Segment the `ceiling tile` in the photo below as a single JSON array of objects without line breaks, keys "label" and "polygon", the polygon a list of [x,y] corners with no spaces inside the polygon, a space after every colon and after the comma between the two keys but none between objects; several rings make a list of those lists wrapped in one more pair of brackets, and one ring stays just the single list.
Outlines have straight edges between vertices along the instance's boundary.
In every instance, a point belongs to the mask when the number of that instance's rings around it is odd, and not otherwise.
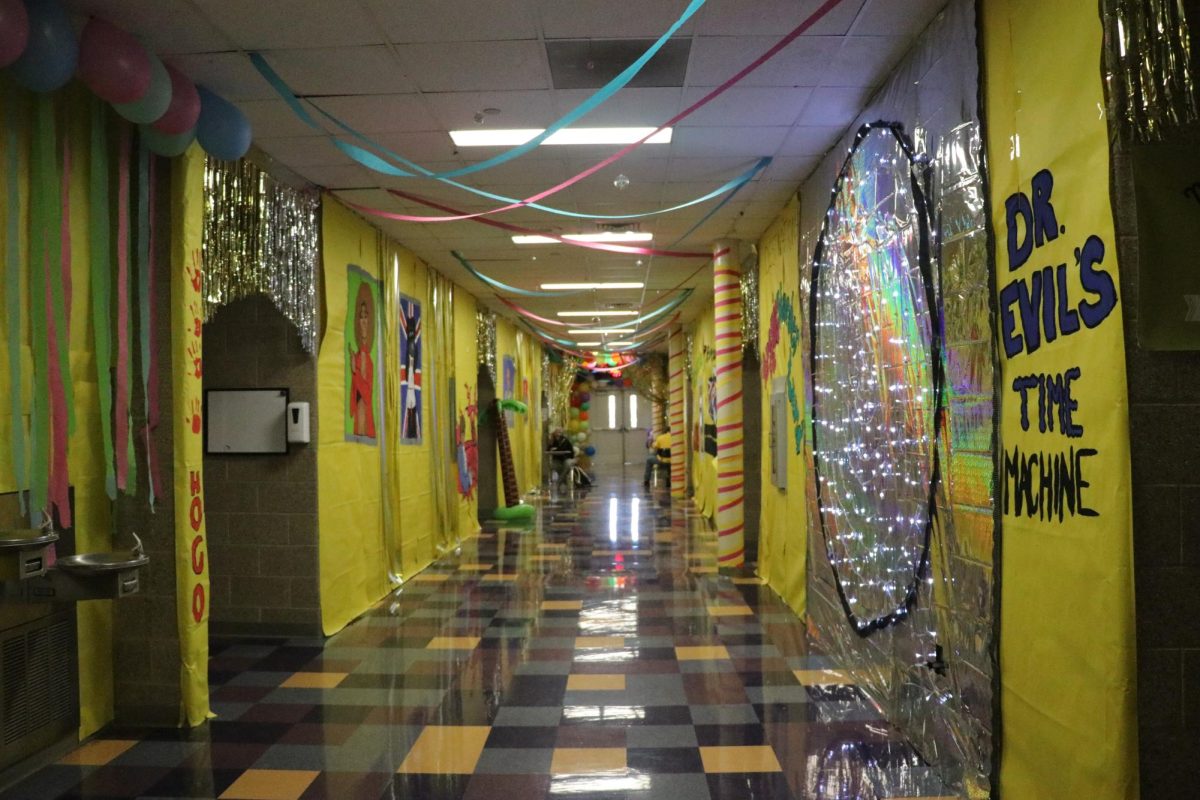
[{"label": "ceiling tile", "polygon": [[[677,0],[640,3],[634,8],[616,8],[610,0],[537,0],[545,38],[578,38],[583,39],[648,37],[656,40],[676,21],[687,6],[686,0]],[[694,25],[694,18],[681,28],[677,35],[689,35]]]},{"label": "ceiling tile", "polygon": [[352,187],[356,188],[371,186],[374,182],[369,171],[355,164],[340,165],[308,166],[295,168],[296,172],[306,179],[319,186],[331,189],[336,189],[344,187]]},{"label": "ceiling tile", "polygon": [[[820,156],[828,152],[845,130],[846,125],[816,125],[802,124],[792,128],[779,152],[784,156]],[[802,122],[807,124],[807,114]]]},{"label": "ceiling tile", "polygon": [[834,62],[823,85],[827,87],[872,87],[880,85],[889,73],[911,46],[911,40],[904,37],[882,36],[848,36],[844,41],[843,46]]},{"label": "ceiling tile", "polygon": [[254,137],[292,137],[319,136],[319,134],[298,118],[284,101],[280,99],[239,101],[235,104],[247,117],[251,124]]},{"label": "ceiling tile", "polygon": [[504,42],[463,42],[451,47],[430,43],[400,45],[398,49],[413,80],[422,91],[475,91],[549,89],[548,74],[544,51],[535,41],[508,41]]},{"label": "ceiling tile", "polygon": [[741,155],[749,157],[758,157],[775,153],[786,136],[789,130],[786,126],[756,127],[731,126],[727,127],[709,127],[681,128],[676,131],[672,148],[673,152],[683,156],[696,156]]},{"label": "ceiling tile", "polygon": [[891,0],[868,0],[866,7],[859,16],[852,30],[855,35],[905,36],[911,37],[920,33],[947,4],[947,0],[907,0],[901,4]]},{"label": "ceiling tile", "polygon": [[169,56],[165,60],[190,77],[195,83],[203,85],[228,100],[235,101],[273,98],[278,96],[255,69],[248,58],[241,52],[215,52],[199,54]]},{"label": "ceiling tile", "polygon": [[404,94],[336,96],[314,99],[313,103],[362,133],[408,132],[441,130],[440,125],[429,112],[427,104],[420,94]]},{"label": "ceiling tile", "polygon": [[527,0],[490,0],[485,4],[470,0],[366,0],[366,4],[376,16],[389,40],[397,43],[486,41],[536,38],[537,34],[534,15]]},{"label": "ceiling tile", "polygon": [[[445,92],[428,92],[424,94],[442,130],[479,129],[543,128],[548,126],[560,116],[555,110],[551,91]],[[475,121],[474,116],[485,108],[494,108],[500,112],[486,115],[481,123]]]},{"label": "ceiling tile", "polygon": [[212,22],[245,49],[263,49],[305,47],[318,43],[326,47],[383,43],[383,34],[371,22],[365,11],[355,3],[284,2],[247,2],[243,0],[192,0]]},{"label": "ceiling tile", "polygon": [[154,51],[161,55],[229,50],[233,45],[233,40],[220,31],[191,6],[180,3],[168,3],[161,0],[69,0],[66,4],[68,8],[82,16],[96,15],[138,36]]},{"label": "ceiling tile", "polygon": [[334,146],[328,139],[318,136],[279,137],[260,135],[254,138],[255,145],[283,164],[293,168],[308,166],[326,166],[352,163],[349,158]]},{"label": "ceiling tile", "polygon": [[[759,126],[789,125],[793,123],[811,94],[811,90],[807,88],[750,88],[734,87],[681,122],[679,126],[712,125],[734,125],[743,124]],[[709,90],[698,88],[690,88],[684,92],[683,106],[687,107],[701,99]]]},{"label": "ceiling tile", "polygon": [[[657,126],[673,117],[680,109],[682,90],[678,88],[655,87],[623,89],[574,125],[584,127],[607,126]],[[590,97],[594,93],[586,90],[555,90],[554,95],[557,116],[565,115]]]},{"label": "ceiling tile", "polygon": [[[841,38],[833,36],[805,36],[794,42],[739,83],[742,87],[765,86],[808,87],[821,85],[841,44]],[[694,41],[688,75],[688,86],[718,86],[749,64],[778,41],[776,37],[752,36],[739,37],[721,36],[701,36]]]},{"label": "ceiling tile", "polygon": [[268,51],[263,54],[270,64],[298,95],[363,95],[406,93],[413,91],[413,83],[405,77],[402,67],[385,46],[359,46],[355,47],[327,47]]},{"label": "ceiling tile", "polygon": [[[810,174],[820,161],[821,155],[808,155],[806,156],[778,156],[773,161],[763,172],[761,180],[797,186]],[[783,147],[787,148],[787,139]]]},{"label": "ceiling tile", "polygon": [[[714,0],[708,0],[698,25],[701,35],[772,35],[779,37],[793,30],[821,5],[821,0]],[[850,29],[865,0],[844,0],[814,24],[810,30],[812,35],[843,35]],[[906,7],[907,3],[897,3],[891,0],[893,5]]]},{"label": "ceiling tile", "polygon": [[801,125],[845,127],[852,123],[865,106],[871,90],[854,87],[848,88],[823,88],[814,90],[812,97],[802,113],[799,121]]}]

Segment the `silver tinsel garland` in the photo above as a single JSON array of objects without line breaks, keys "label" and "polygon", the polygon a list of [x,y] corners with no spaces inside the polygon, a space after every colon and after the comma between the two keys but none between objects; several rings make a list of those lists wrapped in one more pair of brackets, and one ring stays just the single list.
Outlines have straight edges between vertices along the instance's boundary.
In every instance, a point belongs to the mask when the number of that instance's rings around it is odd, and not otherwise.
[{"label": "silver tinsel garland", "polygon": [[740,284],[742,308],[741,328],[743,353],[757,353],[758,345],[759,313],[759,276],[757,251],[751,244],[751,252],[743,261],[740,273]]},{"label": "silver tinsel garland", "polygon": [[488,309],[478,309],[476,316],[476,328],[478,363],[485,366],[495,386],[497,377],[496,368],[497,349],[496,338],[496,314]]},{"label": "silver tinsel garland", "polygon": [[1111,111],[1140,142],[1160,139],[1168,130],[1200,120],[1191,52],[1190,35],[1183,0],[1103,0],[1102,9],[1105,33],[1105,77]]},{"label": "silver tinsel garland", "polygon": [[205,282],[205,322],[223,305],[258,293],[266,294],[298,330],[302,345],[309,354],[317,351],[316,270],[318,259],[318,218],[319,196],[316,192],[300,191],[284,186],[249,161],[229,162],[208,158],[204,169],[205,207],[202,247]]}]

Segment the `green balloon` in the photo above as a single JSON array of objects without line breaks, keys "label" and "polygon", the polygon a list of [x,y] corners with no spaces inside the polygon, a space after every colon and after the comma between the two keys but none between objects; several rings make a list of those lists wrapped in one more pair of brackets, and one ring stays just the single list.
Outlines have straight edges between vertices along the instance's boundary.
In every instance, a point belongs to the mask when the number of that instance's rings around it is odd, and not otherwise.
[{"label": "green balloon", "polygon": [[586,421],[579,422],[579,427],[581,431],[585,431],[589,430],[590,426],[590,422]]},{"label": "green balloon", "polygon": [[581,403],[579,407],[586,411],[593,406],[591,403]]},{"label": "green balloon", "polygon": [[114,104],[114,108],[122,117],[136,124],[147,124],[156,121],[166,113],[172,98],[172,86],[170,76],[161,60],[152,53],[148,53],[151,66],[151,79],[145,95],[136,101],[122,104]]},{"label": "green balloon", "polygon": [[158,155],[170,158],[180,155],[187,150],[195,138],[195,128],[184,133],[175,135],[164,134],[148,125],[141,125],[138,130],[142,140],[150,151]]}]

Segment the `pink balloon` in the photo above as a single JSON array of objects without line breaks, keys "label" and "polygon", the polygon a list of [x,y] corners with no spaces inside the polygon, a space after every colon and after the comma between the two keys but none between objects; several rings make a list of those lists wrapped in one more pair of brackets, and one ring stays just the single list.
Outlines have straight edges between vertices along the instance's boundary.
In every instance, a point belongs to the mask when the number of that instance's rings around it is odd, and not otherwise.
[{"label": "pink balloon", "polygon": [[28,41],[29,29],[29,22],[28,15],[22,0],[0,0],[0,67],[8,66],[17,60],[25,50]]},{"label": "pink balloon", "polygon": [[92,17],[85,26],[80,42],[78,71],[81,79],[96,95],[111,103],[131,103],[142,98],[149,88],[151,79],[151,63],[144,48],[134,36],[99,18]]},{"label": "pink balloon", "polygon": [[192,130],[195,126],[201,110],[200,98],[195,84],[185,75],[167,63],[166,68],[171,80],[172,95],[170,104],[165,114],[151,125],[159,132],[170,135],[177,135]]}]

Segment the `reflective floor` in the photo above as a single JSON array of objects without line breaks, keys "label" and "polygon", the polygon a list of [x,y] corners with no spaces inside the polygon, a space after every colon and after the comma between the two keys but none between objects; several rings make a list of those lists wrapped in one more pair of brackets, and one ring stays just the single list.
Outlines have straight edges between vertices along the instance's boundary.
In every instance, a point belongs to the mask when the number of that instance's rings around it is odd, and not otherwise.
[{"label": "reflective floor", "polygon": [[532,529],[488,527],[482,535],[414,579],[364,617],[331,639],[213,643],[211,667],[215,720],[197,731],[111,729],[5,793],[4,798],[233,798],[265,800],[344,798],[658,800],[942,797],[945,793],[929,770],[834,663],[808,652],[803,624],[757,578],[719,576],[715,566],[715,538],[686,505],[672,505],[665,492],[644,492],[634,483],[614,492],[602,483],[588,493],[546,501]]}]

